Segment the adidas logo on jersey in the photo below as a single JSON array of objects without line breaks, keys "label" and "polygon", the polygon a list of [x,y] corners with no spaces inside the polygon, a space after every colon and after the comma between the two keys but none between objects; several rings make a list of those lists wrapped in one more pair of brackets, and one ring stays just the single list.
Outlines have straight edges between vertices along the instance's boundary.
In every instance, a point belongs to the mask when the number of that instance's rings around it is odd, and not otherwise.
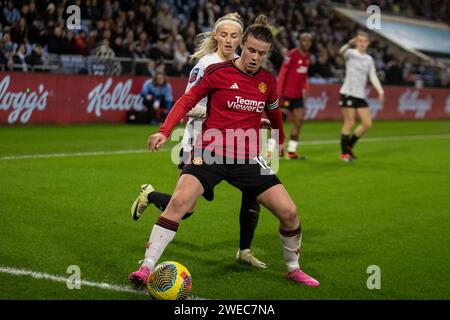
[{"label": "adidas logo on jersey", "polygon": [[238,83],[234,83],[234,84],[230,86],[230,88],[235,89],[239,89],[239,88],[237,84]]}]

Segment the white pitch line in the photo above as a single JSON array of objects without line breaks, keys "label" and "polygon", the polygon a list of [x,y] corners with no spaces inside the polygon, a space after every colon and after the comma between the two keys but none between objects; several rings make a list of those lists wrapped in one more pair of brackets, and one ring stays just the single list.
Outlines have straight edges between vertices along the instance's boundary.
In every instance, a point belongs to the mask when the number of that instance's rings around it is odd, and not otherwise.
[{"label": "white pitch line", "polygon": [[[30,159],[53,158],[78,157],[91,156],[116,155],[127,154],[137,154],[150,152],[146,149],[133,149],[131,150],[100,151],[86,152],[64,153],[34,154],[14,155],[4,156],[0,157],[0,160],[15,160]],[[371,138],[369,137],[363,139],[364,142],[372,142],[395,141],[408,141],[423,140],[446,139],[450,139],[450,134],[442,134],[438,135],[407,136],[376,137]],[[330,139],[328,140],[299,141],[299,145],[321,145],[336,144],[341,141],[334,139]],[[170,148],[163,148],[158,152],[165,152],[170,151]]]},{"label": "white pitch line", "polygon": [[[18,276],[30,276],[36,279],[41,279],[64,283],[73,282],[69,279],[62,276],[58,276],[40,272],[36,272],[29,270],[12,268],[8,267],[0,267],[0,273],[4,273],[13,275]],[[120,292],[133,293],[142,294],[146,294],[146,292],[133,289],[121,285],[117,285],[86,280],[81,280],[80,283],[82,286],[86,286],[93,287],[115,291]]]},{"label": "white pitch line", "polygon": [[[69,282],[74,283],[69,279],[62,276],[52,275],[47,273],[31,271],[31,270],[13,268],[9,267],[0,266],[0,273],[3,273],[18,276],[29,276],[36,279],[50,280],[51,281],[65,283]],[[129,287],[122,285],[118,285],[81,279],[80,284],[82,286],[86,286],[115,291],[117,292],[132,293],[143,295],[148,295],[145,290],[141,290],[133,289]],[[205,298],[195,297],[197,296],[190,295],[187,300],[205,300]]]},{"label": "white pitch line", "polygon": [[132,154],[148,152],[148,150],[144,149],[135,149],[133,150],[128,150],[106,151],[80,152],[72,153],[61,153],[39,154],[34,154],[16,155],[6,156],[0,157],[0,160],[13,160],[28,159],[51,158],[73,157],[94,156],[108,155],[121,154]]}]

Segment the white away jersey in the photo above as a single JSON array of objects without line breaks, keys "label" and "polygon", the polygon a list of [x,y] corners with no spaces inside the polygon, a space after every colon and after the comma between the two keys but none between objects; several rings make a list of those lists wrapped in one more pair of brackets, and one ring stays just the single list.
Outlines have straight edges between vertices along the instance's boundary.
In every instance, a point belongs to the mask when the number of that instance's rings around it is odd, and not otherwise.
[{"label": "white away jersey", "polygon": [[[194,67],[191,71],[188,82],[185,92],[190,91],[191,87],[197,84],[201,79],[203,77],[204,71],[209,65],[217,63],[223,62],[216,52],[213,52],[202,57]],[[187,113],[187,116],[195,118],[205,118],[206,116],[207,96],[197,103],[197,104],[194,108]],[[235,54],[235,58],[239,56]]]},{"label": "white away jersey", "polygon": [[379,92],[381,87],[381,86],[377,77],[374,62],[372,57],[366,53],[362,56],[357,49],[348,49],[344,54],[346,61],[346,73],[344,82],[340,90],[341,94],[352,96],[357,98],[366,99],[366,87],[368,78],[369,76],[372,83]]},{"label": "white away jersey", "polygon": [[[205,55],[201,58],[191,71],[190,74],[187,86],[186,87],[185,92],[188,92],[192,86],[196,85],[201,79],[203,77],[204,71],[209,65],[222,62],[222,61],[216,52]],[[206,116],[207,96],[205,97],[191,110],[186,114],[190,117],[201,118],[207,117]]]}]

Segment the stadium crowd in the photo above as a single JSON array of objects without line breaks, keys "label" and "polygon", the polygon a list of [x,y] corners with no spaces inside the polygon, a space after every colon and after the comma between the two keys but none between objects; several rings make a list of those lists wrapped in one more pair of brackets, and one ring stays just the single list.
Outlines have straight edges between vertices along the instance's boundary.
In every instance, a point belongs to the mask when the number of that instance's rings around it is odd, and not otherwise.
[{"label": "stadium crowd", "polygon": [[[120,57],[150,59],[146,68],[141,68],[140,73],[153,75],[157,71],[162,71],[171,76],[187,75],[194,64],[189,57],[196,45],[195,36],[202,32],[209,31],[215,20],[226,12],[238,11],[248,26],[259,13],[268,15],[278,42],[270,58],[273,73],[279,70],[285,53],[296,44],[298,32],[307,31],[313,35],[313,62],[308,74],[314,82],[340,81],[344,72],[344,60],[339,54],[339,48],[354,35],[357,25],[341,17],[334,12],[327,1],[249,0],[194,0],[190,1],[174,0],[135,0],[131,1],[103,0],[68,1],[62,0],[16,0],[0,1],[0,64],[3,69],[25,71],[31,66],[46,64],[48,54],[75,54],[86,56]],[[372,33],[372,41],[369,52],[374,57],[380,78],[384,84],[403,85],[415,85],[419,79],[427,86],[450,86],[450,74],[429,62],[424,62]],[[393,0],[380,1],[381,8],[437,20],[448,18],[449,1],[444,1],[437,7],[430,1],[409,1],[399,4]],[[65,10],[69,4],[77,4],[81,9],[82,27],[81,31],[69,31],[65,25],[67,17]],[[361,6],[355,1],[339,1],[349,5]]]}]

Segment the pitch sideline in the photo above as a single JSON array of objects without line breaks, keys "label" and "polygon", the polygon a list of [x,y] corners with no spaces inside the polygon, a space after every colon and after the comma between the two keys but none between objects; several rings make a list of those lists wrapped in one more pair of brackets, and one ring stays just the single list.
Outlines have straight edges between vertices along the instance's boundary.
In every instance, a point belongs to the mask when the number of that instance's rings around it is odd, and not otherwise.
[{"label": "pitch sideline", "polygon": [[[54,282],[67,283],[69,279],[62,276],[52,275],[47,273],[31,271],[31,270],[12,268],[10,267],[0,266],[0,273],[3,273],[18,276],[31,276],[32,278],[39,279],[54,281]],[[112,284],[80,279],[80,286],[86,286],[115,291],[117,292],[132,293],[143,295],[148,295],[145,290],[141,290],[133,289],[129,287],[122,285],[118,285]],[[193,296],[189,296],[189,300],[203,300],[205,299]]]}]

